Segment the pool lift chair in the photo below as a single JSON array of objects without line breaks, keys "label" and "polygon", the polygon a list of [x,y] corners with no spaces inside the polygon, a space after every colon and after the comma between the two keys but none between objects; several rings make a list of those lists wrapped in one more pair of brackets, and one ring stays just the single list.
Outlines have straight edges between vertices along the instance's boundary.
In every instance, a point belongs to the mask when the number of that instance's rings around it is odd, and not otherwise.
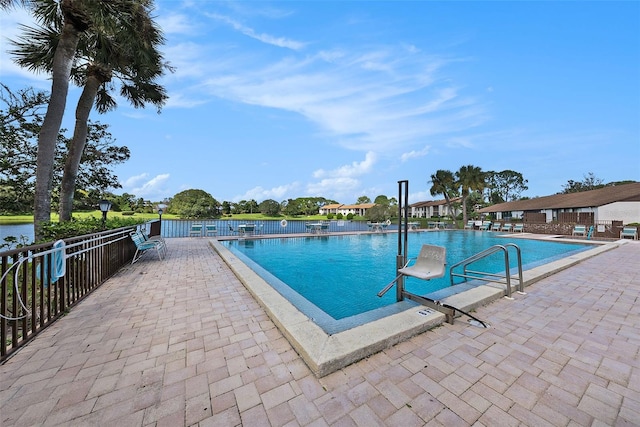
[{"label": "pool lift chair", "polygon": [[420,252],[413,265],[408,266],[412,259],[410,259],[404,267],[398,270],[398,273],[408,276],[415,277],[419,279],[426,280],[443,277],[445,275],[446,259],[446,248],[444,247],[424,244],[422,247]]},{"label": "pool lift chair", "polygon": [[[413,277],[423,280],[429,280],[445,276],[446,262],[446,247],[424,244],[422,247],[418,256],[414,258],[410,258],[398,267],[396,278],[377,294],[381,298],[395,283],[396,287],[397,300],[400,301],[406,298],[445,314],[447,322],[453,324],[455,312],[454,308],[442,304],[438,301],[420,295],[414,294],[405,290],[404,281],[405,276]],[[405,259],[401,256],[396,260],[401,263]],[[414,260],[413,264],[409,265]]]},{"label": "pool lift chair", "polygon": [[413,265],[409,265],[411,260],[406,257],[408,242],[408,180],[398,181],[399,186],[398,205],[399,209],[398,216],[398,252],[396,259],[397,276],[377,294],[380,298],[395,285],[396,289],[396,299],[399,303],[406,298],[444,314],[448,323],[453,324],[456,311],[466,315],[487,329],[488,325],[472,315],[455,307],[427,297],[409,292],[405,289],[405,276],[413,277],[424,280],[428,280],[443,277],[446,271],[446,248],[432,245],[423,245]]}]

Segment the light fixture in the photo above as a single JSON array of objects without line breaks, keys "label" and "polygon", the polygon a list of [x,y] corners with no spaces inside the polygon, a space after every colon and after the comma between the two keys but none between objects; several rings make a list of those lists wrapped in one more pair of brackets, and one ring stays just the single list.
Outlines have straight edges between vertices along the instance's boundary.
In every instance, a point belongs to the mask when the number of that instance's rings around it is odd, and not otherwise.
[{"label": "light fixture", "polygon": [[163,212],[164,214],[164,210],[166,207],[166,205],[162,203],[161,203],[157,205],[157,211],[161,219]]},{"label": "light fixture", "polygon": [[98,202],[99,206],[101,212],[105,213],[109,211],[112,205],[112,204],[110,201],[106,200],[103,199]]},{"label": "light fixture", "polygon": [[112,205],[113,204],[109,201],[103,199],[98,202],[100,210],[102,213],[102,225],[104,229],[106,223],[107,213],[110,209]]}]

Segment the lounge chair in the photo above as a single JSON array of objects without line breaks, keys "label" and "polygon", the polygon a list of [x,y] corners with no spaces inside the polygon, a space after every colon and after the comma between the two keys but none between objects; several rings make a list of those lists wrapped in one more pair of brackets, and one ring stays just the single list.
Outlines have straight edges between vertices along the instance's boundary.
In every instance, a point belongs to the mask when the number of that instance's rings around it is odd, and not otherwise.
[{"label": "lounge chair", "polygon": [[637,227],[633,226],[627,226],[629,227],[624,227],[622,231],[620,233],[620,239],[624,239],[625,238],[630,237],[634,240],[638,240],[638,232]]},{"label": "lounge chair", "polygon": [[502,226],[501,231],[504,232],[511,232],[512,230],[512,224],[510,223],[506,223]]},{"label": "lounge chair", "polygon": [[494,222],[491,228],[492,231],[496,231],[496,232],[500,231],[501,227],[501,223],[497,222]]},{"label": "lounge chair", "polygon": [[190,238],[191,236],[200,237],[202,234],[202,224],[192,224],[190,230],[189,234]]},{"label": "lounge chair", "polygon": [[445,273],[446,261],[446,249],[445,247],[423,244],[417,259],[415,257],[415,263],[398,270],[398,273],[408,276],[415,277],[424,280],[429,280],[435,278],[443,277]]},{"label": "lounge chair", "polygon": [[161,244],[161,248],[164,253],[165,255],[166,253],[166,243],[165,239],[161,236],[160,235],[150,236],[142,231],[143,230],[139,230],[138,233],[143,237],[145,241],[158,242]]},{"label": "lounge chair", "polygon": [[145,240],[144,236],[141,232],[137,231],[130,232],[130,236],[136,246],[136,251],[132,260],[132,264],[138,261],[147,250],[151,249],[155,249],[161,261],[163,257],[164,245],[160,240]]},{"label": "lounge chair", "polygon": [[234,229],[232,225],[231,227],[230,223],[228,226],[230,235],[232,235],[232,236],[236,234],[238,234],[238,230]]},{"label": "lounge chair", "polygon": [[482,225],[478,228],[482,231],[488,231],[490,228],[492,223],[490,222],[492,221],[483,221]]},{"label": "lounge chair", "polygon": [[217,225],[215,224],[206,224],[205,227],[205,235],[208,237],[216,237],[217,235]]},{"label": "lounge chair", "polygon": [[473,230],[474,228],[474,222],[473,220],[469,220],[464,227],[464,229],[469,229]]},{"label": "lounge chair", "polygon": [[524,224],[522,223],[516,223],[518,224],[514,224],[513,231],[516,232],[523,232],[524,230]]},{"label": "lounge chair", "polygon": [[572,236],[579,235],[586,237],[587,233],[586,226],[584,225],[575,225],[572,232]]}]

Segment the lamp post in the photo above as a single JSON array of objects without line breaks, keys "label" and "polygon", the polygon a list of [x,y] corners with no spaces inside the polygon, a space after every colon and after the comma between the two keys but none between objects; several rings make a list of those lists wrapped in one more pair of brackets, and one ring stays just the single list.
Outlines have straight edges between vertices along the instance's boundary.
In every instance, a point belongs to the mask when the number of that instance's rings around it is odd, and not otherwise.
[{"label": "lamp post", "polygon": [[100,210],[102,213],[102,228],[104,229],[106,225],[107,212],[108,212],[112,205],[110,201],[104,199],[99,201],[99,206]]},{"label": "lamp post", "polygon": [[159,233],[161,236],[162,219],[162,215],[164,211],[164,208],[166,208],[166,205],[161,203],[162,204],[158,204],[157,209],[157,210],[159,217]]}]

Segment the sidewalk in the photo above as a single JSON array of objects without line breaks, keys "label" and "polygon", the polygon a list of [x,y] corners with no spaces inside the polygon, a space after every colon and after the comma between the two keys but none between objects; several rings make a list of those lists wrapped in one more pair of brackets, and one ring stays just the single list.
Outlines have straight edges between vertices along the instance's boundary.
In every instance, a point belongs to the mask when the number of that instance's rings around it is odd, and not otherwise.
[{"label": "sidewalk", "polygon": [[0,426],[62,425],[67,426],[329,426],[424,426],[517,426],[640,425],[640,243],[631,242],[527,287],[527,295],[516,295],[514,301],[500,300],[477,310],[474,315],[491,324],[490,330],[469,326],[463,317],[423,334],[317,380],[256,302],[208,244],[206,239],[168,239],[168,257],[162,262],[150,254],[120,272],[0,367]]}]

